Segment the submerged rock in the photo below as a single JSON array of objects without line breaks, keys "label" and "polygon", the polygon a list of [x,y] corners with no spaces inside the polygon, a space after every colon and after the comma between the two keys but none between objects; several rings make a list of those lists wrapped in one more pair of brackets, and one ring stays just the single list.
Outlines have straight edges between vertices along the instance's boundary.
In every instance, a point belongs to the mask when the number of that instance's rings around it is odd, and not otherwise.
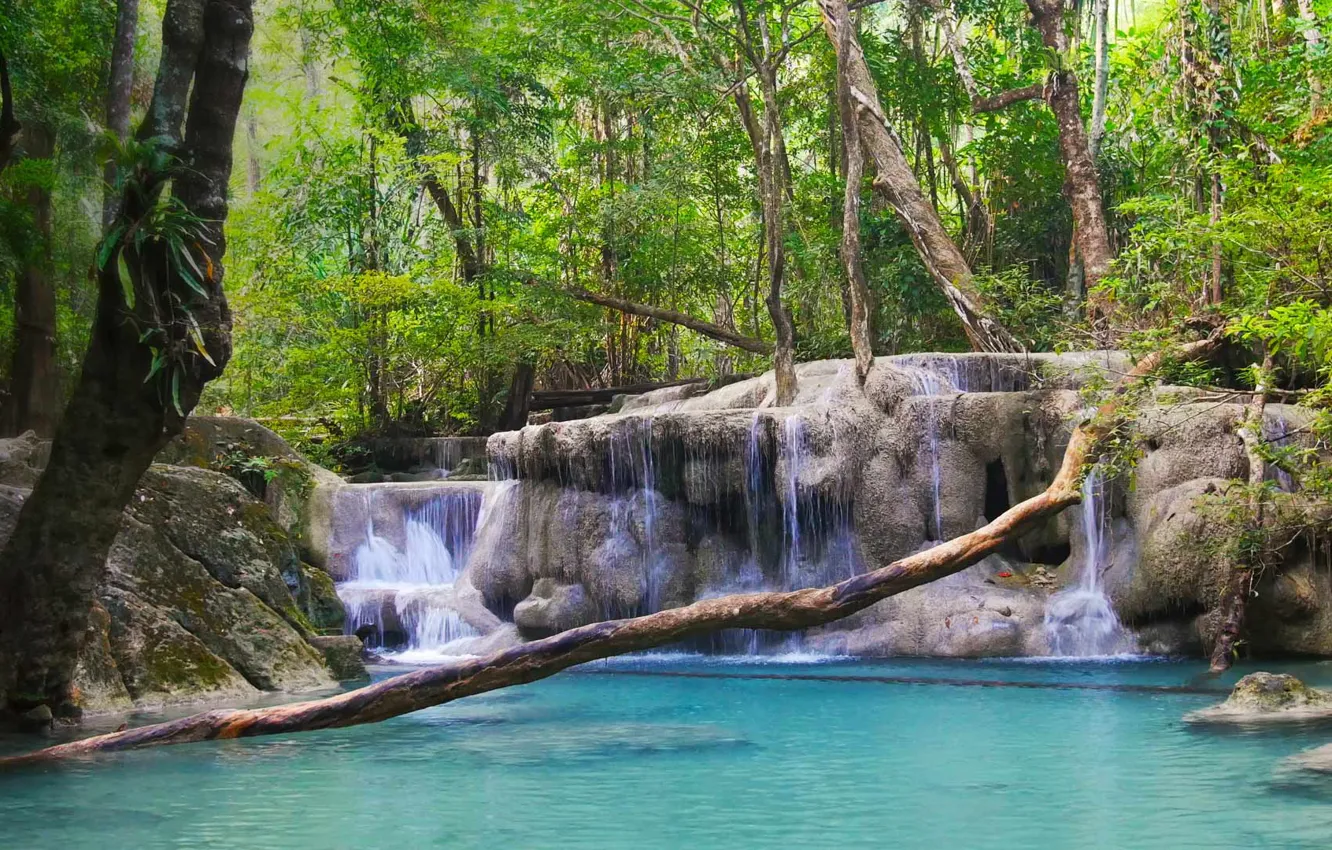
[{"label": "submerged rock", "polygon": [[1332,718],[1332,693],[1310,688],[1295,676],[1258,672],[1244,676],[1235,686],[1227,700],[1219,705],[1186,714],[1185,720],[1194,723],[1234,723],[1306,721]]}]

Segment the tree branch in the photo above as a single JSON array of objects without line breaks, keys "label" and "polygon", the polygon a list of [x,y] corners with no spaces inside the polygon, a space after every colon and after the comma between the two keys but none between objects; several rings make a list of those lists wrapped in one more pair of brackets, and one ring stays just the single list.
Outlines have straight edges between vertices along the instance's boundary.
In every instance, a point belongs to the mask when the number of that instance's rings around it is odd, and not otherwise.
[{"label": "tree branch", "polygon": [[1033,100],[1039,100],[1044,97],[1044,84],[1034,84],[1026,87],[1010,90],[988,97],[973,96],[972,103],[973,113],[986,113],[998,111],[1019,102]]},{"label": "tree branch", "polygon": [[630,314],[651,318],[685,327],[710,338],[744,350],[759,354],[770,355],[774,349],[771,343],[743,335],[718,325],[679,312],[591,292],[577,287],[567,287],[558,290],[576,299]]},{"label": "tree branch", "polygon": [[[1080,484],[1085,464],[1125,419],[1120,408],[1130,387],[1157,369],[1169,352],[1159,351],[1147,356],[1128,372],[1094,416],[1074,430],[1057,475],[1047,490],[1013,507],[982,528],[879,569],[824,588],[725,596],[636,618],[594,623],[481,658],[423,669],[333,697],[277,707],[211,711],[177,720],[98,736],[0,760],[0,768],[47,762],[86,754],[201,741],[290,733],[377,722],[470,696],[543,679],[577,664],[679,642],[689,637],[731,628],[790,630],[809,628],[840,620],[879,601],[959,571],[975,563],[1045,519],[1080,501]],[[1175,354],[1184,359],[1198,359],[1216,349],[1222,335],[1217,331],[1206,339],[1183,345]]]}]

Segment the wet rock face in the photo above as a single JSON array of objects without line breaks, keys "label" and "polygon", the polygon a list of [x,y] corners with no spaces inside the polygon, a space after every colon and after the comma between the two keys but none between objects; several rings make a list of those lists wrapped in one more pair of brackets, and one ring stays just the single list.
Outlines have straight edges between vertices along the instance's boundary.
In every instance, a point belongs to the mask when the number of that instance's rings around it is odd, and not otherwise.
[{"label": "wet rock face", "polygon": [[[548,605],[534,587],[544,578],[581,586],[604,616],[623,616],[725,593],[825,584],[893,562],[939,540],[966,533],[1047,487],[1059,466],[1071,427],[1085,403],[1076,391],[1090,375],[1113,376],[1128,366],[1122,356],[1102,353],[1025,358],[984,355],[916,355],[880,359],[862,389],[845,361],[800,364],[797,402],[789,408],[774,408],[771,374],[703,394],[663,391],[625,400],[617,414],[534,426],[490,438],[492,466],[508,479],[482,527],[468,574],[492,610],[511,618],[516,607]],[[1133,480],[1110,485],[1097,570],[1121,620],[1143,634],[1145,650],[1195,654],[1212,641],[1214,609],[1227,573],[1222,529],[1208,518],[1203,502],[1248,473],[1242,444],[1234,431],[1243,406],[1193,403],[1189,391],[1165,387],[1141,418],[1144,453]],[[1034,529],[997,557],[956,577],[883,602],[870,611],[807,636],[824,649],[865,654],[988,655],[1043,654],[1051,651],[1043,624],[1048,594],[1075,581],[1091,555],[1077,507]],[[1254,650],[1332,655],[1332,579],[1295,552],[1282,570],[1265,577],[1250,618]],[[1302,412],[1269,404],[1267,429],[1273,434],[1299,430]],[[1006,581],[1000,574],[1028,576],[1036,566],[1056,576],[1052,583]]]}]

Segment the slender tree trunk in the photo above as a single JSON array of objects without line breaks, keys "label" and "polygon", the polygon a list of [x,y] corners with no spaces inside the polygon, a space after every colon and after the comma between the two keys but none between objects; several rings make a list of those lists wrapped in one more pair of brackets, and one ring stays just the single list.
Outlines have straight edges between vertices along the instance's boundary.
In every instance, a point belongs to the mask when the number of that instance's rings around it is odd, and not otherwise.
[{"label": "slender tree trunk", "polygon": [[776,386],[776,406],[786,406],[794,402],[797,389],[794,361],[795,331],[791,312],[782,298],[786,267],[784,217],[789,185],[789,165],[787,161],[783,127],[777,97],[775,68],[761,72],[760,87],[764,104],[762,128],[765,139],[766,161],[761,167],[767,174],[766,185],[760,180],[764,217],[769,276],[766,302],[775,333],[773,357]]},{"label": "slender tree trunk", "polygon": [[[52,200],[50,187],[35,185],[28,189],[26,201],[33,216],[38,245],[31,252],[18,279],[15,294],[15,349],[12,367],[10,432],[16,434],[31,430],[43,437],[50,437],[55,431],[60,412],[59,378],[56,361],[56,302],[51,259],[52,217]],[[26,158],[48,160],[54,156],[55,136],[48,127],[32,124],[25,131],[24,145]]]},{"label": "slender tree trunk", "polygon": [[1110,0],[1094,0],[1094,13],[1096,28],[1095,57],[1095,75],[1091,127],[1089,137],[1089,153],[1092,160],[1096,160],[1105,131],[1109,77],[1109,14]]},{"label": "slender tree trunk", "polygon": [[936,211],[924,197],[882,109],[875,84],[854,31],[844,40],[841,34],[853,26],[845,0],[818,0],[827,35],[837,50],[848,44],[851,53],[838,66],[847,75],[846,86],[853,100],[862,144],[874,162],[877,173],[873,186],[894,210],[899,220],[911,238],[923,263],[958,316],[973,347],[980,351],[1021,351],[1024,347],[989,315],[989,306],[976,285],[971,271],[964,257],[945,229]]},{"label": "slender tree trunk", "polygon": [[[1058,124],[1060,149],[1066,172],[1064,188],[1073,216],[1074,246],[1081,270],[1080,288],[1085,292],[1095,287],[1108,272],[1113,259],[1099,181],[1087,133],[1082,120],[1078,78],[1072,68],[1060,66],[1047,79],[1045,98]],[[1048,49],[1054,52],[1061,63],[1066,62],[1069,45],[1064,23],[1065,9],[1063,0],[1026,0],[1034,25]]]},{"label": "slender tree trunk", "polygon": [[4,54],[0,51],[0,171],[7,167],[13,155],[15,142],[21,127],[15,116],[12,83]]},{"label": "slender tree trunk", "polygon": [[[1142,359],[1123,379],[1093,417],[1075,429],[1053,482],[1045,491],[1009,509],[982,528],[880,568],[827,587],[728,596],[710,599],[636,618],[594,623],[481,658],[426,668],[347,693],[303,703],[267,708],[211,711],[178,720],[98,736],[0,760],[0,768],[47,762],[78,755],[202,741],[291,733],[372,723],[481,693],[539,680],[580,663],[666,645],[727,628],[790,630],[819,626],[842,619],[879,601],[962,570],[1019,537],[1023,533],[1081,500],[1080,483],[1085,464],[1124,421],[1121,408],[1126,393],[1159,367],[1167,352],[1159,351]],[[1206,356],[1219,344],[1219,333],[1185,346],[1175,354],[1188,360]]]},{"label": "slender tree trunk", "polygon": [[768,355],[773,353],[773,345],[763,340],[745,336],[729,329],[679,312],[592,292],[574,287],[566,287],[561,290],[576,299],[606,307],[623,313],[651,318],[685,327],[710,338],[753,353]]},{"label": "slender tree trunk", "polygon": [[[1218,628],[1210,658],[1210,672],[1214,674],[1225,672],[1232,664],[1237,644],[1242,634],[1248,602],[1257,573],[1261,566],[1260,554],[1245,554],[1237,557],[1225,584],[1219,610]],[[1262,375],[1256,385],[1253,397],[1246,409],[1243,424],[1238,430],[1249,464],[1248,476],[1249,494],[1248,514],[1252,529],[1262,530],[1264,524],[1266,501],[1263,489],[1267,468],[1261,453],[1266,397],[1271,379],[1273,362],[1271,354],[1267,353],[1264,358]]]},{"label": "slender tree trunk", "polygon": [[[151,239],[141,254],[123,245],[133,302],[125,295],[117,261],[109,262],[99,275],[99,301],[82,373],[55,436],[48,464],[22,509],[14,531],[0,555],[0,690],[9,713],[77,713],[70,700],[71,680],[96,589],[104,573],[107,553],[120,527],[122,513],[141,476],[162,446],[179,431],[207,381],[219,375],[230,354],[230,318],[222,285],[222,257],[233,139],[244,87],[253,21],[249,0],[169,0],[163,25],[163,49],[153,99],[138,136],[173,139],[181,167],[164,172],[140,167],[133,176],[139,192],[126,192],[119,220],[136,221],[168,185],[185,208],[204,222],[204,296],[195,296],[167,260],[168,246]],[[164,348],[185,353],[148,381],[154,354],[140,336],[147,329]],[[169,313],[175,303],[188,304],[193,320]]]},{"label": "slender tree trunk", "polygon": [[[117,0],[117,14],[111,58],[106,108],[106,129],[122,143],[128,138],[130,126],[130,111],[134,64],[134,50],[137,32],[139,0]],[[117,165],[113,158],[104,166],[103,230],[108,229],[116,216],[119,194],[116,189],[117,177]]]},{"label": "slender tree trunk", "polygon": [[1310,92],[1310,110],[1312,115],[1316,116],[1321,108],[1324,91],[1323,85],[1310,60],[1320,51],[1322,38],[1312,0],[1296,0],[1297,9],[1304,26],[1303,33],[1307,50],[1308,80]]},{"label": "slender tree trunk", "polygon": [[842,42],[838,51],[838,108],[844,141],[845,165],[845,186],[843,206],[841,257],[847,275],[850,306],[848,321],[849,334],[859,379],[864,382],[873,366],[874,358],[870,328],[871,298],[861,255],[860,224],[861,185],[863,181],[865,158],[857,123],[853,98],[848,83],[850,75],[846,65],[853,52],[849,42],[853,32],[850,25],[837,33]]}]

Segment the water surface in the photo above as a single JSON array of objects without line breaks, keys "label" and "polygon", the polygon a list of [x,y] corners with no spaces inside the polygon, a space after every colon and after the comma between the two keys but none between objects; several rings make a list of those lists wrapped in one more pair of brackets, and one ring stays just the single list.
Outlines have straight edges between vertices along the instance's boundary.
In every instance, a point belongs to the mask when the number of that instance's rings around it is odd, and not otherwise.
[{"label": "water surface", "polygon": [[[1201,664],[1131,661],[1080,663],[910,661],[799,663],[759,663],[674,657],[593,664],[540,683],[464,701],[373,726],[285,737],[170,747],[0,775],[0,846],[8,848],[774,848],[1183,848],[1326,847],[1332,839],[1332,788],[1285,779],[1275,769],[1283,757],[1332,739],[1332,729],[1228,734],[1195,731],[1181,723],[1182,714],[1217,701],[1235,675],[1220,683],[1200,679]],[[1314,684],[1332,686],[1332,664],[1282,665]]]}]

